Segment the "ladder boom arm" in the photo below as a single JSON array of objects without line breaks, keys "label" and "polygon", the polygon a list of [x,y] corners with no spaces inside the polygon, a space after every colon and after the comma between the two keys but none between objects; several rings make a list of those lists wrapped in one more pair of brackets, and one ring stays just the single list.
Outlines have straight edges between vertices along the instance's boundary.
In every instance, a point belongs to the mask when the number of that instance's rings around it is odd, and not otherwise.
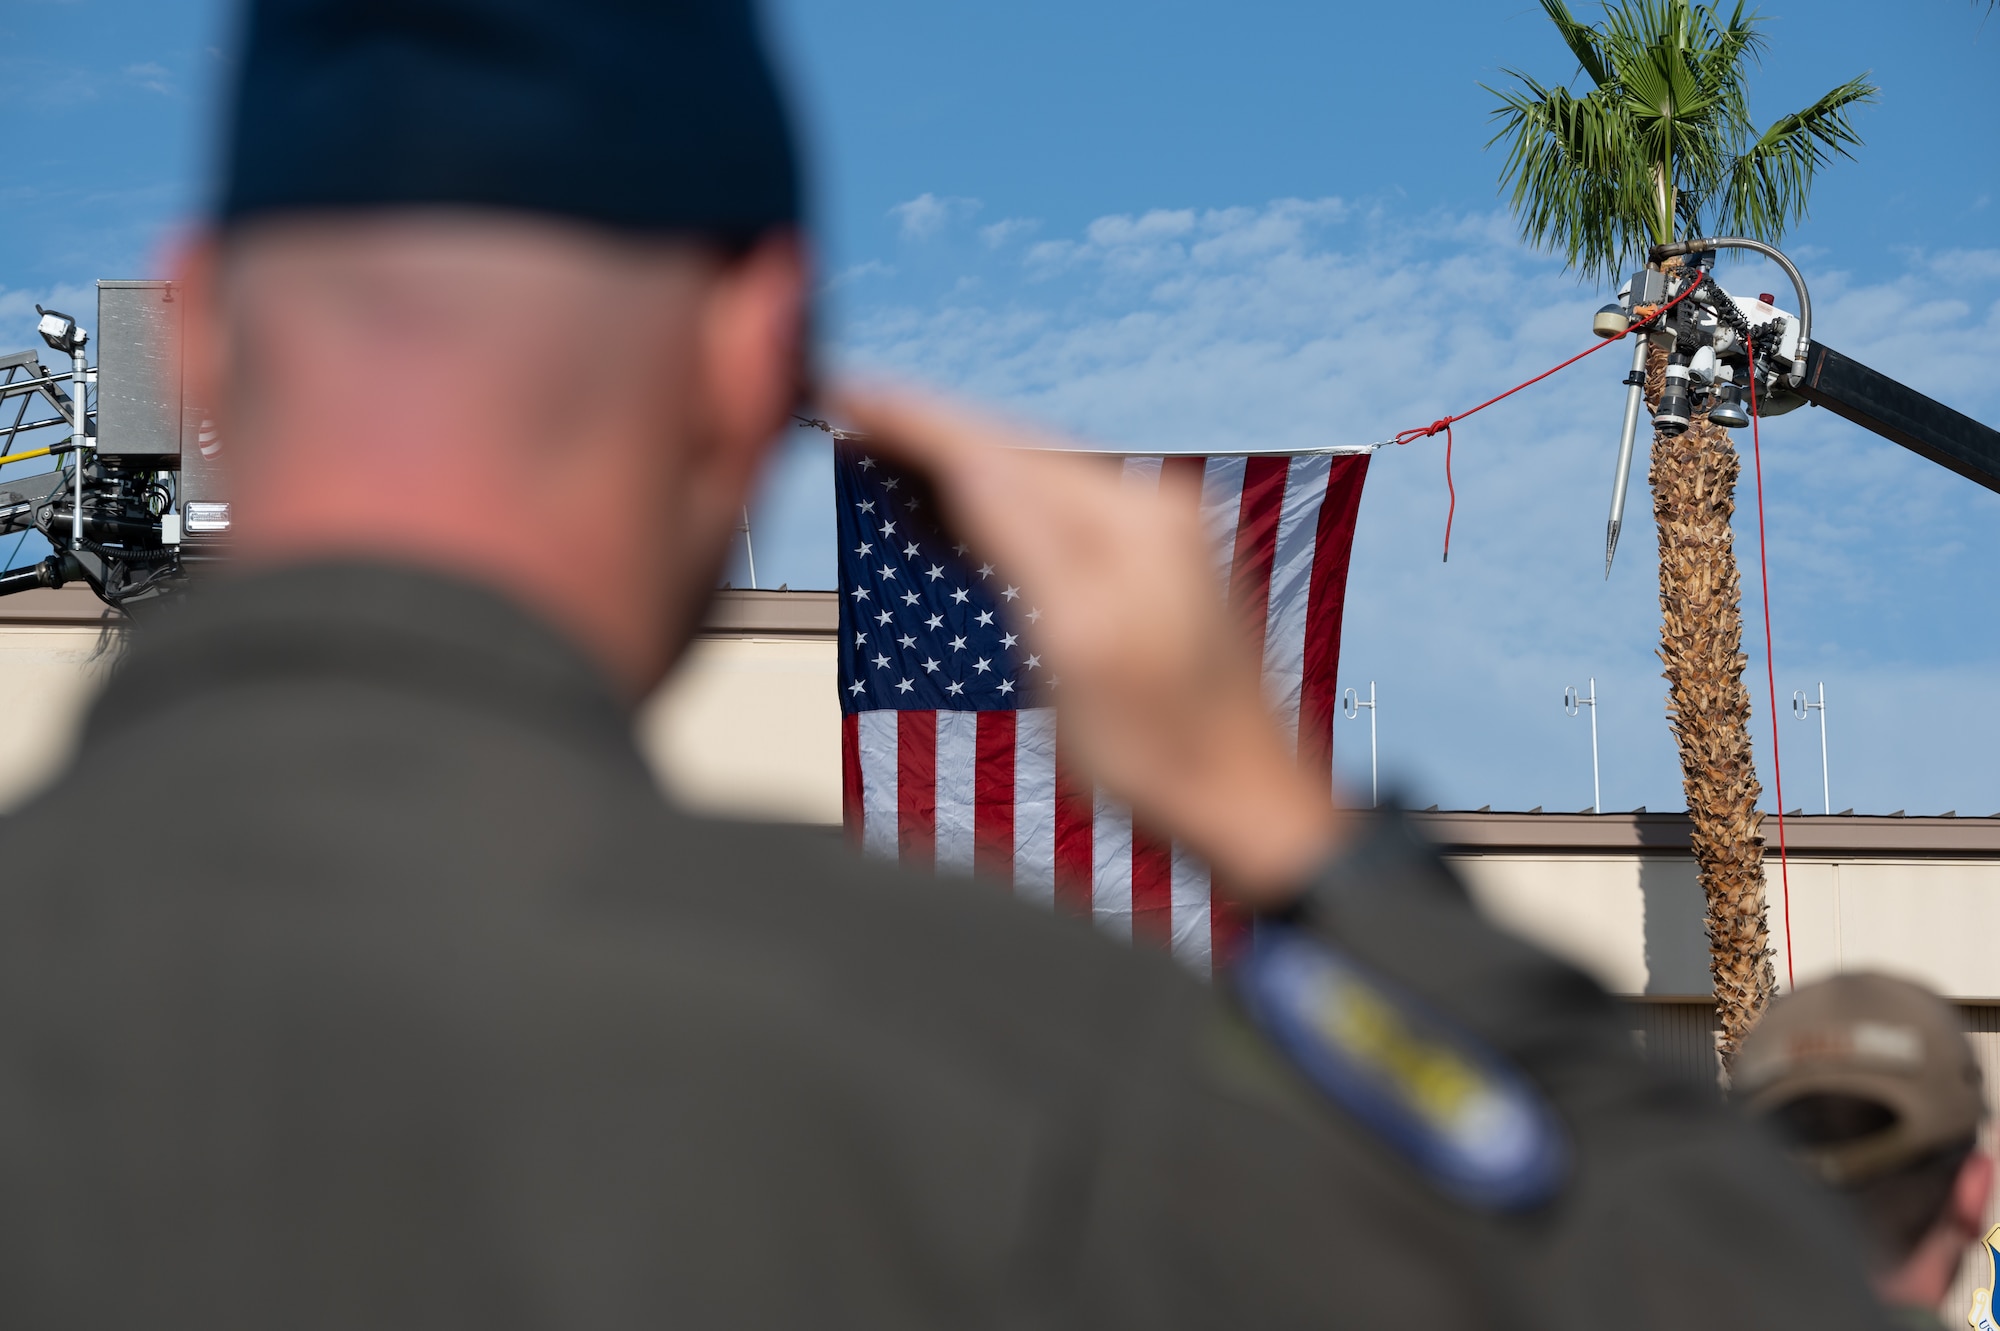
[{"label": "ladder boom arm", "polygon": [[1802,397],[1993,491],[2000,492],[2000,432],[1860,363],[1817,341],[1809,347],[1803,380],[1794,391]]}]

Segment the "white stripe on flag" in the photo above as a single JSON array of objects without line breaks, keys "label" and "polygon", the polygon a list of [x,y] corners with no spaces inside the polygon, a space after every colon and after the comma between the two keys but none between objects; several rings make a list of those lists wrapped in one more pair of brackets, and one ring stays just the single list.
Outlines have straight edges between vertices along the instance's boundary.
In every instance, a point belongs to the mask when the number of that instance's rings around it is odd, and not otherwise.
[{"label": "white stripe on flag", "polygon": [[1172,848],[1171,915],[1172,950],[1177,959],[1203,977],[1210,976],[1212,967],[1211,898],[1209,869],[1177,841]]},{"label": "white stripe on flag", "polygon": [[1129,942],[1132,936],[1132,893],[1133,832],[1130,811],[1113,801],[1099,788],[1094,790],[1092,869],[1092,906],[1095,925],[1108,934]]},{"label": "white stripe on flag", "polygon": [[1123,483],[1138,489],[1157,490],[1162,468],[1163,459],[1159,457],[1127,457],[1123,463]]},{"label": "white stripe on flag", "polygon": [[1276,536],[1276,545],[1268,598],[1263,667],[1267,696],[1276,711],[1292,750],[1296,753],[1306,645],[1306,621],[1320,509],[1324,500],[1332,459],[1324,454],[1290,459]]},{"label": "white stripe on flag", "polygon": [[1200,511],[1205,531],[1213,546],[1222,593],[1227,596],[1230,585],[1247,461],[1244,456],[1209,458],[1204,469]]},{"label": "white stripe on flag", "polygon": [[976,712],[941,710],[936,715],[936,754],[935,765],[936,819],[935,866],[940,872],[972,873],[974,862],[974,830],[978,716]]},{"label": "white stripe on flag", "polygon": [[1055,866],[1055,780],[1056,714],[1053,708],[1029,708],[1016,712],[1014,891],[1023,898],[1053,905]]},{"label": "white stripe on flag", "polygon": [[893,710],[873,710],[859,713],[857,726],[862,781],[863,849],[868,853],[892,859],[899,855],[898,820],[898,746],[897,713]]}]

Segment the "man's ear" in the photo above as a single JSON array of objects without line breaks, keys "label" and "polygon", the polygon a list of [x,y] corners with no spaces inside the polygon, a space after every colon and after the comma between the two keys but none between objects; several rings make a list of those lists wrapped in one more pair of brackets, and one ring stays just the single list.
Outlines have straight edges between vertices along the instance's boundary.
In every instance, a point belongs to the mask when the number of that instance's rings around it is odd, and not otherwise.
[{"label": "man's ear", "polygon": [[1954,1184],[1950,1199],[1949,1219],[1969,1240],[1981,1237],[1985,1230],[1985,1214],[1995,1183],[1995,1160],[1983,1150],[1975,1150],[1965,1161]]},{"label": "man's ear", "polygon": [[220,290],[222,267],[219,237],[209,230],[193,234],[175,246],[168,256],[167,269],[183,294],[180,353],[187,400],[218,421],[225,404],[230,362],[229,331]]},{"label": "man's ear", "polygon": [[803,234],[784,230],[761,239],[747,254],[727,265],[711,285],[702,318],[702,359],[710,426],[733,450],[746,449],[755,454],[754,463],[800,401],[806,373],[810,262]]}]

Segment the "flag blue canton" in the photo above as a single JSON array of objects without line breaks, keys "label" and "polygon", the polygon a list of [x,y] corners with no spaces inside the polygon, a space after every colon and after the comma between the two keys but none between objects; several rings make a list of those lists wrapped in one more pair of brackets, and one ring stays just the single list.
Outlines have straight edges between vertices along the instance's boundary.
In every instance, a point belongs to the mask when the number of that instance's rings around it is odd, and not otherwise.
[{"label": "flag blue canton", "polygon": [[848,713],[885,709],[970,711],[1012,709],[1039,702],[1053,683],[1043,662],[1029,647],[1021,630],[1039,619],[1040,611],[989,562],[973,562],[967,549],[945,533],[910,478],[853,446],[840,445],[835,456],[840,600],[840,694]]}]

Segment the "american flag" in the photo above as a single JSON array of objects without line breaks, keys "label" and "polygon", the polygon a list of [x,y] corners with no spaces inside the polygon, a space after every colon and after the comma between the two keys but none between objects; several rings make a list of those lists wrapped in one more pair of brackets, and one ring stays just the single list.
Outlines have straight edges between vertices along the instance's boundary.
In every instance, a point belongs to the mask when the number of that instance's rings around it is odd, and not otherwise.
[{"label": "american flag", "polygon": [[[840,689],[843,708],[844,822],[866,852],[943,872],[980,874],[1034,900],[1084,915],[1118,937],[1165,946],[1190,967],[1205,974],[1241,933],[1240,917],[1212,893],[1208,868],[1182,847],[1135,825],[1129,811],[1067,771],[1053,702],[1061,679],[1035,652],[1032,629],[1041,611],[1004,573],[941,531],[912,481],[850,442],[836,450],[836,495],[840,566]],[[1331,782],[1332,729],[1346,576],[1368,453],[1315,452],[1289,455],[1129,457],[1123,460],[1126,483],[1156,486],[1163,474],[1199,480],[1202,518],[1213,541],[1220,584],[1261,655],[1267,690],[1303,761]]]}]

